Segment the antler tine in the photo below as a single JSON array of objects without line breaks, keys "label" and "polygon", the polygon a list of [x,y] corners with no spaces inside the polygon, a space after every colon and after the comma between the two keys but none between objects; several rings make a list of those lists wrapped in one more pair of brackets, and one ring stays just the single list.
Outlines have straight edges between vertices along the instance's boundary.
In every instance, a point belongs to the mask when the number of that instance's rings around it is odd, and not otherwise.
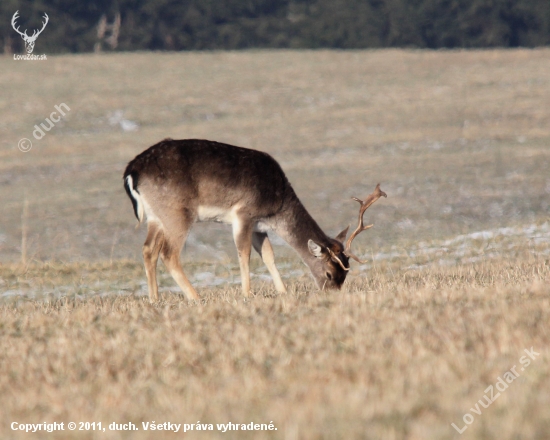
[{"label": "antler tine", "polygon": [[13,15],[11,23],[14,30],[21,35],[21,36],[26,35],[26,30],[25,33],[19,31],[19,27],[18,25],[16,29],[16,22],[19,17],[18,11]]},{"label": "antler tine", "polygon": [[381,197],[387,197],[387,194],[383,192],[380,188],[380,184],[377,184],[375,189],[364,201],[353,196],[352,199],[360,203],[361,207],[360,206],[358,221],[358,225],[354,232],[350,236],[347,240],[344,252],[344,254],[360,263],[365,263],[366,261],[361,260],[351,252],[351,244],[354,239],[359,233],[372,227],[373,227],[373,223],[364,227],[363,220],[363,216],[366,210],[375,202]]},{"label": "antler tine", "polygon": [[33,34],[33,38],[34,37],[36,32],[36,36],[40,35],[45,28],[49,21],[49,17],[48,16],[45,12],[43,17],[45,20],[46,21],[42,22],[43,26],[41,30],[39,31],[35,30]]}]

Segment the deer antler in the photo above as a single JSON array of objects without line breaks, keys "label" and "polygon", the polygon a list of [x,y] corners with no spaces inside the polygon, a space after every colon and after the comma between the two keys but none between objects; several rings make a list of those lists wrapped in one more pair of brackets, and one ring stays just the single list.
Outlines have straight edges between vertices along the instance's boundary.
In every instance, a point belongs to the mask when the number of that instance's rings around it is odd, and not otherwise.
[{"label": "deer antler", "polygon": [[42,29],[38,30],[34,30],[32,35],[31,38],[37,38],[42,32],[46,26],[49,21],[49,18],[47,14],[45,12],[43,17],[45,20],[43,23]]},{"label": "deer antler", "polygon": [[44,29],[49,21],[49,17],[45,12],[43,17],[45,20],[43,23],[42,29],[38,30],[34,30],[32,35],[30,37],[27,33],[26,34],[27,30],[24,32],[19,31],[19,26],[16,27],[16,22],[19,17],[18,12],[18,11],[13,15],[11,23],[14,30],[22,36],[25,41],[29,40],[32,41],[36,39]]},{"label": "deer antler", "polygon": [[359,233],[374,226],[372,224],[365,226],[363,224],[363,216],[365,211],[375,202],[381,197],[387,197],[387,194],[380,190],[380,184],[377,184],[375,190],[363,201],[353,196],[352,199],[360,203],[359,218],[358,225],[354,232],[350,236],[347,240],[344,252],[344,254],[353,259],[361,263],[367,262],[361,260],[351,252],[351,244],[353,240]]},{"label": "deer antler", "polygon": [[13,15],[11,23],[14,30],[18,33],[23,37],[26,36],[28,37],[25,30],[25,33],[19,31],[19,27],[18,25],[16,29],[16,22],[19,17],[18,12],[17,10],[16,13]]}]

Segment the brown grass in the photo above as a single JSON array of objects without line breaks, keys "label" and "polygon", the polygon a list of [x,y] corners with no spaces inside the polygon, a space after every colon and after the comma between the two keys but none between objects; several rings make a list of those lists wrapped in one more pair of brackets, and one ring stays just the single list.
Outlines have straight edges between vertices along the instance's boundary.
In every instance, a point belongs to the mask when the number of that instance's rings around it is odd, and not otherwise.
[{"label": "brown grass", "polygon": [[[47,62],[23,63],[0,57],[0,129],[0,198],[2,205],[0,235],[0,438],[176,438],[179,434],[135,432],[24,434],[10,430],[10,423],[79,422],[267,423],[274,421],[277,432],[186,433],[188,438],[375,439],[547,439],[550,431],[548,362],[550,298],[549,239],[550,149],[550,58],[548,49],[476,51],[269,51],[229,53],[126,54],[49,57]],[[276,295],[257,256],[252,260],[254,298],[245,301],[240,294],[237,259],[228,228],[215,225],[197,225],[184,252],[185,268],[202,299],[197,304],[184,301],[161,266],[159,279],[162,302],[149,305],[140,253],[144,230],[135,231],[132,210],[120,183],[124,166],[134,155],[166,136],[207,138],[268,151],[279,160],[304,203],[326,231],[334,234],[355,219],[357,206],[349,197],[367,195],[379,180],[389,199],[378,202],[367,216],[376,226],[356,240],[355,250],[372,263],[355,266],[343,292],[319,293],[293,251],[279,244],[274,251],[290,293]],[[541,354],[481,416],[469,411],[491,386],[532,347]],[[38,142],[31,132],[62,102],[71,107],[68,117]],[[140,126],[137,132],[124,132],[108,118],[118,110]],[[453,428],[468,411],[475,420],[461,437]],[[15,147],[20,137],[32,138],[33,150],[24,154]]]},{"label": "brown grass", "polygon": [[[238,287],[203,291],[200,303],[189,303],[177,295],[164,294],[160,303],[151,306],[145,297],[131,294],[80,297],[75,294],[38,301],[19,299],[0,306],[0,393],[3,397],[0,428],[1,438],[27,437],[9,430],[10,422],[30,423],[72,421],[132,422],[141,427],[141,421],[188,423],[265,423],[272,421],[279,430],[271,433],[188,433],[188,438],[244,438],[325,439],[358,438],[411,439],[448,439],[458,437],[450,423],[463,427],[462,417],[504,373],[518,363],[524,349],[533,347],[540,355],[467,430],[463,438],[496,439],[545,439],[550,427],[548,422],[549,368],[550,268],[548,261],[533,258],[515,262],[503,261],[444,269],[391,273],[388,268],[373,270],[369,278],[352,282],[340,293],[317,293],[310,282],[291,285],[288,295],[275,295],[270,287],[259,288],[255,298],[243,300]],[[132,276],[133,267],[87,266],[88,277],[121,278]],[[175,435],[141,431],[133,433],[79,433],[77,438],[171,438]],[[73,438],[77,435],[67,432],[34,438]],[[65,280],[70,282],[72,276],[68,269]]]}]

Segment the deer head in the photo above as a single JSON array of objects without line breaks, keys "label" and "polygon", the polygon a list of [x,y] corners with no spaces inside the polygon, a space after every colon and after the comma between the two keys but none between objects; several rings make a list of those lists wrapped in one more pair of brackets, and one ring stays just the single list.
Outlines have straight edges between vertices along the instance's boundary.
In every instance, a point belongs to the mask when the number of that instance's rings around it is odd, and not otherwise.
[{"label": "deer head", "polygon": [[340,289],[350,269],[349,260],[351,258],[361,263],[365,263],[351,252],[351,243],[359,233],[370,228],[374,225],[363,226],[363,215],[368,208],[381,197],[387,197],[386,193],[380,190],[380,184],[378,184],[375,189],[364,201],[352,196],[352,199],[360,203],[358,223],[357,227],[347,240],[345,246],[343,244],[348,232],[349,226],[345,229],[334,239],[329,239],[329,243],[323,246],[311,240],[308,241],[309,252],[319,260],[319,264],[312,268],[312,273],[318,285],[322,289]]},{"label": "deer head", "polygon": [[327,237],[328,241],[324,244],[320,244],[313,240],[308,240],[308,247],[309,251],[316,259],[315,264],[310,265],[311,272],[319,288],[323,290],[330,289],[340,289],[343,284],[350,269],[348,256],[344,254],[344,247],[342,243],[346,236],[349,226],[334,238]]},{"label": "deer head", "polygon": [[11,23],[13,28],[16,32],[20,34],[25,43],[25,48],[28,54],[31,54],[33,51],[36,39],[42,32],[46,26],[49,20],[48,14],[44,13],[44,17],[45,21],[43,23],[42,29],[38,30],[34,30],[32,35],[30,36],[27,35],[27,29],[23,32],[19,31],[19,26],[16,27],[16,21],[19,17],[17,10],[16,13],[13,15]]}]

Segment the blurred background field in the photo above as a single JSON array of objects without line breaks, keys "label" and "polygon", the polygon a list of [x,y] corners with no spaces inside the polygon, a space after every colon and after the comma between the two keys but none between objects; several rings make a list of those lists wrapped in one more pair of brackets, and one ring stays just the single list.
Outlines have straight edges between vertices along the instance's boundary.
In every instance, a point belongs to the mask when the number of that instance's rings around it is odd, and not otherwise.
[{"label": "blurred background field", "polygon": [[[214,423],[275,421],[277,433],[249,438],[314,439],[546,439],[550,431],[548,357],[550,218],[550,49],[464,51],[377,50],[355,51],[264,51],[185,53],[123,53],[96,55],[49,56],[47,61],[25,62],[0,57],[0,298],[0,394],[3,398],[0,438],[31,437],[8,429],[11,422],[67,421]],[[274,236],[276,260],[290,293],[278,296],[257,255],[252,260],[254,298],[245,302],[240,295],[238,263],[229,226],[197,223],[183,251],[184,266],[202,301],[188,304],[159,262],[161,302],[149,305],[141,255],[145,227],[135,230],[135,218],[121,182],[125,164],[137,154],[165,137],[210,139],[269,152],[280,162],[302,201],[326,232],[333,235],[356,221],[357,205],[350,196],[365,197],[379,181],[387,196],[367,211],[366,220],[376,225],[357,239],[353,246],[368,263],[354,266],[343,292],[318,293],[297,254]],[[531,347],[541,354],[500,399],[481,414],[461,437],[452,427],[482,397],[484,392]],[[63,102],[71,111],[39,141],[33,132]],[[140,431],[132,436],[121,433],[78,433],[79,438],[174,438]],[[32,140],[32,149],[24,154],[17,146],[21,137]],[[75,438],[66,432],[32,438]],[[220,438],[218,433],[193,434],[188,438]],[[233,432],[225,438],[246,438]]]},{"label": "blurred background field", "polygon": [[[431,249],[424,258],[461,261],[494,249],[537,246],[547,242],[550,187],[550,79],[550,50],[443,51],[439,52],[395,50],[373,51],[266,51],[195,53],[146,53],[50,57],[46,62],[23,63],[0,58],[0,125],[1,129],[0,196],[3,206],[0,227],[0,262],[15,262],[21,259],[22,214],[25,197],[28,203],[26,255],[29,261],[98,261],[140,258],[145,229],[135,232],[131,205],[122,188],[121,177],[126,163],[142,150],[166,137],[210,139],[270,152],[282,165],[299,196],[327,233],[334,234],[356,219],[356,204],[350,196],[365,197],[379,181],[389,197],[372,208],[367,216],[376,226],[356,241],[360,255],[384,259],[402,253],[414,259],[428,249],[451,240],[475,243],[474,249],[440,254]],[[236,257],[228,227],[202,223],[195,227],[184,251],[184,260],[232,262]],[[31,133],[62,102],[71,108],[66,117],[39,141]],[[30,138],[33,150],[23,153],[16,148],[20,138]],[[294,254],[276,240],[278,254],[289,258]]]}]

